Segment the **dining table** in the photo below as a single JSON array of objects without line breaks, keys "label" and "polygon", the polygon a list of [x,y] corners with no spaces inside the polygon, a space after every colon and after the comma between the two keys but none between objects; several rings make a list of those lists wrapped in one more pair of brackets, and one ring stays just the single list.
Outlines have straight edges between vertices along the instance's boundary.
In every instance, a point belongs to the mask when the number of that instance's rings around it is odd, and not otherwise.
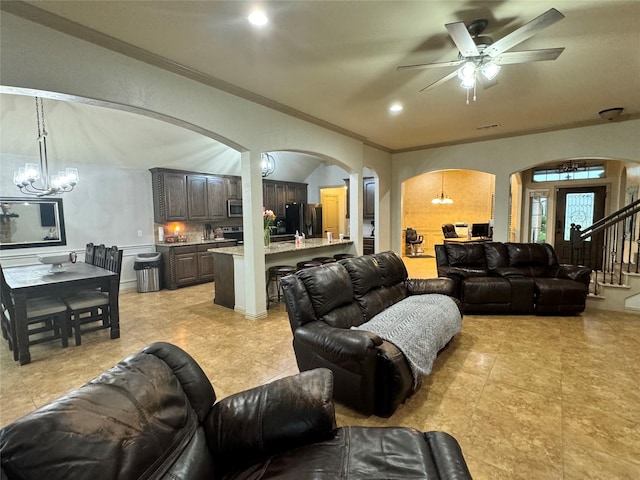
[{"label": "dining table", "polygon": [[19,364],[24,365],[30,363],[27,309],[27,299],[42,296],[53,296],[62,297],[75,293],[80,289],[91,288],[98,288],[109,294],[110,321],[110,339],[120,338],[118,298],[119,294],[119,276],[116,272],[97,266],[81,262],[63,264],[65,268],[53,269],[51,265],[43,264],[7,267],[3,267],[5,280],[11,291],[14,299],[16,338]]}]

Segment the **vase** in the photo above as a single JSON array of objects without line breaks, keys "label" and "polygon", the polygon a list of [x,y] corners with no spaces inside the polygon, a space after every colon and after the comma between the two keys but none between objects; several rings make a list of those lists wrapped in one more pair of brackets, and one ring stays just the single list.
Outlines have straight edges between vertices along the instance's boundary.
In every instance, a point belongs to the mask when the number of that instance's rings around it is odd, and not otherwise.
[{"label": "vase", "polygon": [[263,240],[264,238],[264,246],[265,248],[269,248],[270,244],[270,227],[269,229],[268,227],[264,229]]}]

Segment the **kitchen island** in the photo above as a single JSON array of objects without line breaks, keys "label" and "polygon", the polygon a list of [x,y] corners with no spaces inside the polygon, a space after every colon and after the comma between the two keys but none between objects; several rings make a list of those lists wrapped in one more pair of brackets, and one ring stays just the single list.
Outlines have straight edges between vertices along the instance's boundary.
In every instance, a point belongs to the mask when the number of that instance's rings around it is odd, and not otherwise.
[{"label": "kitchen island", "polygon": [[[224,282],[215,281],[215,288],[214,303],[229,308],[244,312],[246,304],[245,297],[245,289],[244,250],[243,246],[210,249],[216,269],[216,277],[224,278]],[[265,248],[265,283],[267,279],[267,272],[270,267],[278,265],[290,265],[295,267],[298,262],[324,256],[332,256],[339,253],[347,253],[356,254],[354,242],[350,240],[328,242],[325,238],[309,238],[301,245],[296,247],[295,242],[283,242],[271,243],[269,247]]]}]

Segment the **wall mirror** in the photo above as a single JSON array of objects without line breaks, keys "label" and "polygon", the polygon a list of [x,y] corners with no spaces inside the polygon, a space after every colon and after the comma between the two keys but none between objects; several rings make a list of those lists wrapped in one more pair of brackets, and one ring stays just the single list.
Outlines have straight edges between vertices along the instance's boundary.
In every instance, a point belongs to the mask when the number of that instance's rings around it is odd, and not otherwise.
[{"label": "wall mirror", "polygon": [[66,245],[62,199],[50,198],[45,199],[13,198],[0,197],[0,249],[25,248]]}]

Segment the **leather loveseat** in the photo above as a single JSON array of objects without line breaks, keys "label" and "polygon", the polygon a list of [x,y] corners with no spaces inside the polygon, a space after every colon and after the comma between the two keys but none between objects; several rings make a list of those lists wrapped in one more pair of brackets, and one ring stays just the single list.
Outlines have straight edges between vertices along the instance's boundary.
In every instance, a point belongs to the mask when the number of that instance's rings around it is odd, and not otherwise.
[{"label": "leather loveseat", "polygon": [[[385,417],[392,415],[400,403],[416,390],[411,368],[404,354],[397,346],[366,329],[366,324],[377,315],[396,307],[409,297],[429,297],[421,294],[440,294],[447,297],[460,321],[461,315],[459,304],[454,299],[454,282],[449,279],[409,279],[403,260],[393,251],[344,259],[338,262],[299,271],[282,279],[285,300],[293,337],[293,346],[300,371],[323,367],[333,371],[335,384],[334,395],[337,400],[367,415],[373,414]],[[437,315],[426,320],[435,323],[442,321]],[[444,341],[448,342],[453,335],[448,334]],[[355,330],[351,327],[360,327],[366,330]]]},{"label": "leather loveseat", "polygon": [[292,376],[217,401],[211,384],[196,362],[184,351],[170,344],[156,343],[129,357],[79,389],[13,422],[0,430],[0,454],[3,479],[93,480],[166,479],[174,480],[259,479],[285,478],[298,479],[345,479],[384,478],[471,479],[457,441],[445,432],[421,432],[408,428],[336,427],[333,404],[331,400],[332,378],[330,371],[321,369]]},{"label": "leather loveseat", "polygon": [[456,281],[456,291],[465,313],[529,314],[548,315],[572,315],[584,311],[590,278],[591,269],[584,266],[560,265],[553,247],[545,243],[468,242],[470,243],[450,243],[435,246],[436,260],[439,277],[447,277]]}]

